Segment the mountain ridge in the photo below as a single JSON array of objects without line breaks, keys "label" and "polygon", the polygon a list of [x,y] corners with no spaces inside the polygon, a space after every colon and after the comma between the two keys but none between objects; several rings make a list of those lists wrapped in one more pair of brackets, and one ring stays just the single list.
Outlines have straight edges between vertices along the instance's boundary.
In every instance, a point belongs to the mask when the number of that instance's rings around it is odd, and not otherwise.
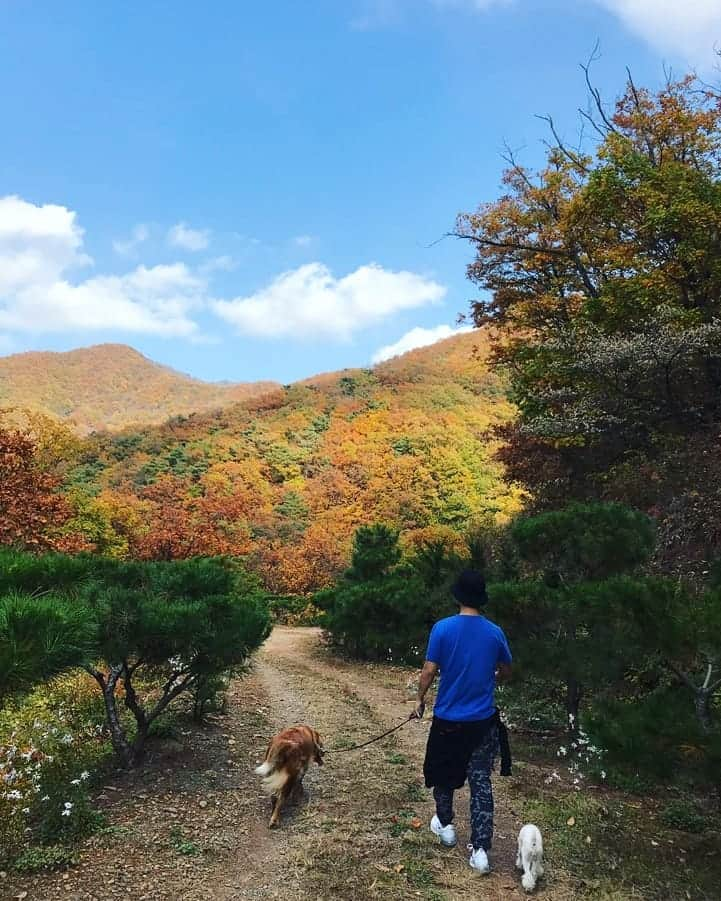
[{"label": "mountain ridge", "polygon": [[[504,521],[519,509],[522,499],[518,487],[505,483],[502,467],[494,458],[493,428],[515,416],[503,380],[489,364],[490,345],[484,329],[411,351],[374,367],[347,369],[282,386],[239,403],[174,418],[162,424],[91,436],[84,446],[81,460],[65,474],[69,491],[81,491],[93,525],[91,541],[99,552],[108,554],[114,540],[140,559],[163,559],[220,554],[245,558],[267,587],[278,594],[306,595],[330,583],[348,563],[354,530],[360,525],[383,521],[399,530],[405,546],[436,539],[457,546],[469,528],[486,521]],[[107,536],[98,538],[97,521],[108,520]]]},{"label": "mountain ridge", "polygon": [[258,396],[279,387],[276,382],[206,382],[152,360],[130,345],[118,343],[103,343],[66,351],[29,351],[0,357],[0,407],[19,407],[43,413],[65,423],[81,435],[100,430],[119,431],[125,428],[158,425],[172,417],[219,408]]}]

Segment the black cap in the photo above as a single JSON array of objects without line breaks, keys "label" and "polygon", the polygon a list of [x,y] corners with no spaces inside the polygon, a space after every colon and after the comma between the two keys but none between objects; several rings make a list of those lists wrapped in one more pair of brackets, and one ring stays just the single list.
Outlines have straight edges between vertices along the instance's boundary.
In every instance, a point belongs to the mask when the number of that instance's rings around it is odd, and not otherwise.
[{"label": "black cap", "polygon": [[464,606],[469,606],[475,608],[479,608],[487,603],[488,599],[484,577],[480,572],[470,569],[466,569],[461,572],[452,587],[451,592],[458,603]]}]

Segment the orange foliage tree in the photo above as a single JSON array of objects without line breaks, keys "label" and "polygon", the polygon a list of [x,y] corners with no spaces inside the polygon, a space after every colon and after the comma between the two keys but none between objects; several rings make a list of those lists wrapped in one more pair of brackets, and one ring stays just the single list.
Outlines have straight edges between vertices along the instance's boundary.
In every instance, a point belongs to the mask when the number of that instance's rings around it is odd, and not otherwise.
[{"label": "orange foliage tree", "polygon": [[54,548],[63,543],[52,533],[64,524],[69,515],[69,508],[63,496],[57,492],[59,481],[37,465],[35,444],[29,436],[17,430],[0,428],[0,543],[31,549],[41,549]]}]

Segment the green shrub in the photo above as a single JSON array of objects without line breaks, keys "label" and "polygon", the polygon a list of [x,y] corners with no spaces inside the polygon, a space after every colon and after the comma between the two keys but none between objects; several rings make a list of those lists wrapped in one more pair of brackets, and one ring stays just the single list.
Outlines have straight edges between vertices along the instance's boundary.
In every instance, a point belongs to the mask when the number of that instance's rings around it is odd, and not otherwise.
[{"label": "green shrub", "polygon": [[425,602],[422,583],[418,578],[402,574],[392,574],[364,584],[343,583],[318,595],[315,602],[325,611],[325,624],[334,647],[356,658],[401,663],[418,664],[422,660],[432,620]]},{"label": "green shrub", "polygon": [[179,826],[172,826],[170,833],[170,845],[177,853],[186,856],[196,856],[202,853],[201,849],[198,845],[184,837],[182,830]]},{"label": "green shrub", "polygon": [[[240,566],[222,558],[185,560],[176,563],[120,564],[105,560],[102,580],[84,586],[81,596],[98,624],[97,637],[98,657],[105,661],[105,667],[91,670],[103,694],[113,746],[123,766],[136,766],[142,758],[150,726],[176,697],[242,664],[269,634],[270,620],[267,604],[257,582]],[[125,705],[135,718],[135,733],[131,738],[120,717],[117,692],[122,685]],[[137,690],[138,680],[152,676],[162,688],[154,697],[142,697]]]},{"label": "green shrub", "polygon": [[355,534],[351,566],[337,585],[316,595],[314,602],[324,613],[322,623],[327,630],[332,645],[337,649],[359,659],[378,660],[416,665],[422,661],[429,632],[437,613],[437,596],[424,583],[422,578],[407,565],[402,564],[397,532],[382,525],[361,527]]},{"label": "green shrub", "polygon": [[[6,604],[10,613],[5,630],[0,601],[0,675],[20,673],[18,661],[29,656],[22,649],[34,638],[45,654],[33,653],[38,662],[58,660],[56,668],[80,662],[82,658],[104,661],[102,666],[85,666],[101,690],[113,747],[124,765],[133,766],[140,762],[150,727],[176,697],[243,664],[266,637],[271,627],[267,604],[257,581],[238,563],[220,558],[187,560],[170,563],[120,562],[110,558],[72,557],[56,554],[36,556],[5,551],[0,558],[0,584],[7,590],[46,591],[56,583],[63,588],[59,598],[25,598]],[[50,620],[60,617],[64,630],[57,640],[47,641],[41,628],[20,630],[14,623],[37,622],[40,614]],[[134,735],[129,734],[118,704],[118,692],[123,688],[123,706],[135,717]],[[145,679],[158,686],[151,696],[142,696],[137,687]],[[15,680],[24,684],[37,675],[31,672]],[[89,636],[88,648],[74,647],[84,641]],[[21,634],[24,645],[14,637]],[[14,614],[21,608],[23,617]]]},{"label": "green shrub", "polygon": [[673,778],[677,783],[682,773],[687,780],[714,785],[718,783],[718,763],[721,750],[721,736],[718,727],[707,734],[701,728],[682,686],[673,684],[623,699],[598,700],[586,718],[587,729],[595,742],[605,749],[605,760],[616,784],[623,788],[623,777],[632,778],[639,776],[643,779],[663,783]]},{"label": "green shrub", "polygon": [[572,735],[578,730],[581,706],[621,682],[630,660],[634,659],[638,637],[630,627],[629,611],[649,589],[643,580],[636,577],[635,571],[648,560],[653,548],[654,532],[649,517],[617,504],[573,504],[563,509],[522,518],[512,525],[509,531],[516,547],[521,578],[489,586],[490,610],[502,622],[521,668],[546,681],[555,674],[566,701],[566,726]]},{"label": "green shrub", "polygon": [[631,571],[649,559],[655,544],[653,521],[640,512],[616,503],[573,503],[562,509],[519,519],[511,528],[511,534],[522,558],[536,572],[541,572],[547,577],[556,577],[576,581],[595,581]]},{"label": "green shrub", "polygon": [[707,825],[706,819],[693,802],[679,799],[666,805],[661,812],[661,818],[664,824],[672,828],[692,833],[701,833],[706,829]]},{"label": "green shrub", "polygon": [[82,664],[93,650],[92,638],[93,625],[87,610],[56,594],[48,594],[40,597],[13,590],[0,597],[0,704],[11,694],[28,690],[32,685],[65,669]]}]

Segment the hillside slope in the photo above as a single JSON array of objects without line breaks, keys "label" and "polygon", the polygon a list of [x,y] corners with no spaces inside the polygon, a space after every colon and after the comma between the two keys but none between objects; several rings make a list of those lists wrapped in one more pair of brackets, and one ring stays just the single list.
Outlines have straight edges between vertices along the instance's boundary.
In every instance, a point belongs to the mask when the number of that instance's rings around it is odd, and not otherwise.
[{"label": "hillside slope", "polygon": [[80,434],[102,429],[116,431],[131,425],[147,425],[160,423],[173,416],[225,406],[263,393],[278,386],[270,383],[213,384],[194,379],[150,360],[131,347],[118,344],[103,344],[62,353],[46,352],[29,352],[0,358],[0,407],[18,406],[44,413],[65,422]]},{"label": "hillside slope", "polygon": [[221,553],[246,555],[267,585],[278,592],[307,593],[326,583],[346,565],[353,531],[361,524],[382,520],[399,528],[406,544],[440,536],[454,543],[473,523],[515,512],[520,505],[518,490],[504,482],[502,469],[494,460],[488,429],[514,415],[500,381],[486,366],[487,342],[484,333],[475,331],[420,349],[370,369],[350,370],[318,376],[217,411],[179,417],[157,427],[91,437],[81,464],[69,473],[70,488],[91,494],[94,506],[90,519],[96,536],[98,516],[109,521],[113,535],[120,532],[132,555],[156,559]]}]

